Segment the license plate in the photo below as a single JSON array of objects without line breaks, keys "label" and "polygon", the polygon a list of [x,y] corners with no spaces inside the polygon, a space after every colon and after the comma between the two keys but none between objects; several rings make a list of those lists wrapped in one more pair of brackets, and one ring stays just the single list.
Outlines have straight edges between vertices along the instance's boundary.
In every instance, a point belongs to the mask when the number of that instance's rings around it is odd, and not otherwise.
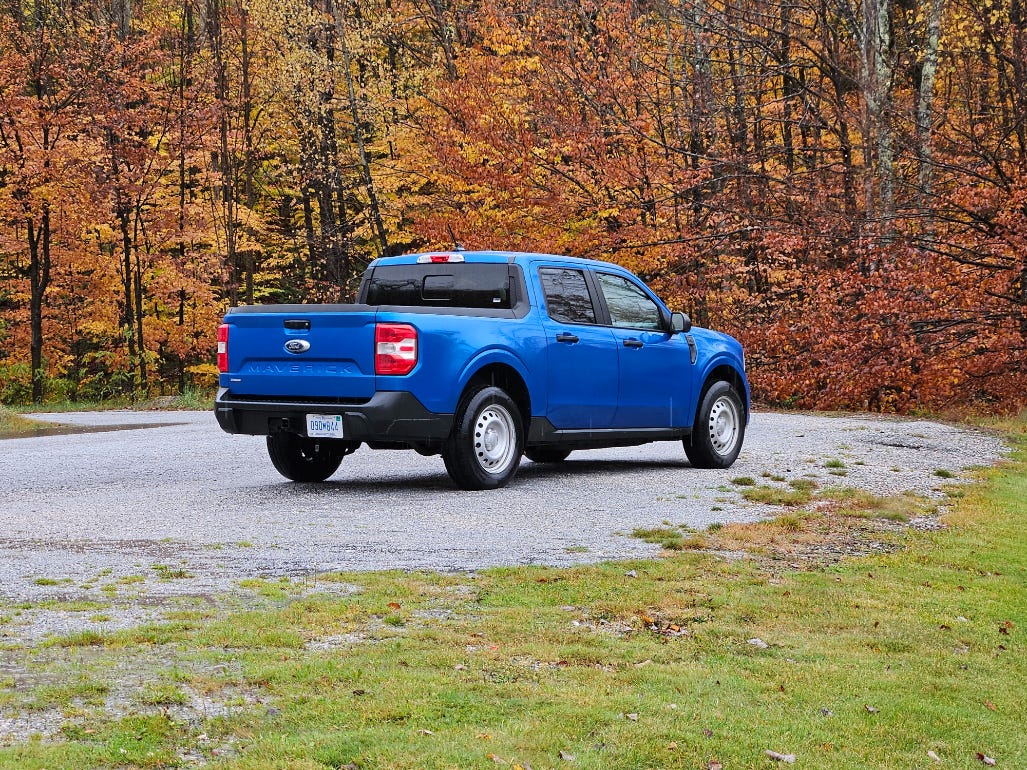
[{"label": "license plate", "polygon": [[344,438],[342,415],[312,414],[306,414],[306,421],[307,437],[334,438]]}]

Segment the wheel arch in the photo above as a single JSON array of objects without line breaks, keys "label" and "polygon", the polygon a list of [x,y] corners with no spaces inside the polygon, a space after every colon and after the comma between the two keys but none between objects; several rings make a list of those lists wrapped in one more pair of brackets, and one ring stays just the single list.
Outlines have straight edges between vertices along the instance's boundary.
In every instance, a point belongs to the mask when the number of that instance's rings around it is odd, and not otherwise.
[{"label": "wheel arch", "polygon": [[725,381],[732,385],[742,400],[745,413],[745,420],[747,425],[749,419],[750,405],[750,394],[744,377],[732,363],[722,359],[714,363],[713,367],[707,372],[699,392],[693,417],[693,424],[707,392],[713,384],[719,381]]},{"label": "wheel arch", "polygon": [[520,412],[524,430],[526,435],[531,419],[531,395],[525,378],[522,373],[509,363],[504,361],[483,362],[467,376],[463,378],[464,384],[460,391],[459,403],[472,391],[484,386],[496,386],[506,392],[514,402]]}]

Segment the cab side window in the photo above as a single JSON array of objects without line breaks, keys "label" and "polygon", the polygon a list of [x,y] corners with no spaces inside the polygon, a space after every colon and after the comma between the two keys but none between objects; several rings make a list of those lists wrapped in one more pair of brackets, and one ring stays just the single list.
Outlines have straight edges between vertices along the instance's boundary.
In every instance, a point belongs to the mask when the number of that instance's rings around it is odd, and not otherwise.
[{"label": "cab side window", "polygon": [[560,268],[541,268],[539,273],[548,315],[555,321],[562,323],[583,324],[596,324],[596,316],[583,271],[574,269]]},{"label": "cab side window", "polygon": [[640,287],[620,276],[604,273],[595,273],[596,277],[606,302],[611,318],[612,325],[616,327],[662,331],[663,327],[660,310],[656,304]]}]

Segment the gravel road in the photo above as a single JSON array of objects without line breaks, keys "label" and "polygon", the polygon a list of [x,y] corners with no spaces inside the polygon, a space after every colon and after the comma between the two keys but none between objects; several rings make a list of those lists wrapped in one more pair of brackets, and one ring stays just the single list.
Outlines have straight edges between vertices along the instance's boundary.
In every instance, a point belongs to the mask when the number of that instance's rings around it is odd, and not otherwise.
[{"label": "gravel road", "polygon": [[[756,520],[771,511],[742,501],[730,479],[772,473],[789,479],[811,474],[825,484],[856,486],[881,495],[906,491],[937,495],[938,469],[959,475],[968,466],[992,464],[1005,449],[994,436],[932,422],[857,416],[841,417],[755,412],[739,462],[726,472],[691,469],[678,443],[575,453],[559,467],[524,462],[510,487],[492,492],[461,492],[452,485],[439,458],[425,458],[411,451],[359,451],[346,459],[334,477],[325,484],[295,484],[282,479],[269,463],[262,438],[224,435],[209,412],[114,412],[35,415],[41,419],[91,428],[94,432],[0,440],[0,599],[24,601],[93,590],[98,583],[123,579],[147,582],[155,594],[202,593],[229,589],[250,576],[303,576],[331,570],[410,568],[461,570],[512,564],[566,564],[652,554],[655,548],[627,535],[635,528],[657,526],[664,520],[701,529],[714,522]],[[844,469],[825,467],[831,459],[844,463]]]}]

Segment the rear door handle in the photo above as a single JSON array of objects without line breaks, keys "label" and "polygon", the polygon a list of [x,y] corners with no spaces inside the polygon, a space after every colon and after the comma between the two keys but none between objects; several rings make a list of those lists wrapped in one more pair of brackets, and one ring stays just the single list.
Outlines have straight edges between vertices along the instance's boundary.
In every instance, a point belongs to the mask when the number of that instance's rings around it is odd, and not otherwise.
[{"label": "rear door handle", "polygon": [[579,338],[575,335],[567,333],[561,333],[556,335],[556,341],[559,342],[571,343],[571,344],[579,342]]},{"label": "rear door handle", "polygon": [[635,339],[630,338],[624,340],[623,343],[624,346],[630,348],[641,348],[645,345],[642,341]]}]

